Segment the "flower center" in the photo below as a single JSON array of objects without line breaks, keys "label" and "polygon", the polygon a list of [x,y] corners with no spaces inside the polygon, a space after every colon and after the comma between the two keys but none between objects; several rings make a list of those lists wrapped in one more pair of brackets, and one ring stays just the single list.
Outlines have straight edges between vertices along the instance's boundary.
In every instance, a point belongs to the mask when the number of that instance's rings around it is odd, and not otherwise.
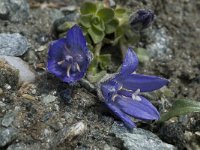
[{"label": "flower center", "polygon": [[138,89],[135,91],[130,90],[126,89],[121,85],[117,90],[115,94],[113,94],[112,99],[114,101],[116,100],[114,99],[118,96],[121,96],[129,98],[132,98],[132,100],[141,101],[142,100],[140,96],[139,97],[140,89]]},{"label": "flower center", "polygon": [[70,55],[66,55],[64,60],[62,60],[56,63],[59,65],[64,65],[62,66],[66,67],[66,73],[67,77],[70,77],[70,74],[73,72],[77,72],[75,71],[81,72],[81,69],[78,63],[79,62],[75,60],[77,59],[75,59]]}]

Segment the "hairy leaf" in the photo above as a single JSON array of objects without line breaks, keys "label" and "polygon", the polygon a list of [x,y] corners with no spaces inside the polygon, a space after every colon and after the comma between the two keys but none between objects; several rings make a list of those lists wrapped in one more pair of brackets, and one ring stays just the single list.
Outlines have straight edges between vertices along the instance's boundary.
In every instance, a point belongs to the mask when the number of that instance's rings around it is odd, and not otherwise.
[{"label": "hairy leaf", "polygon": [[97,7],[95,3],[89,2],[85,2],[85,4],[84,2],[80,8],[81,15],[82,14],[93,14],[97,11]]},{"label": "hairy leaf", "polygon": [[111,55],[109,54],[103,54],[99,56],[98,57],[99,63],[102,70],[108,69],[107,68],[108,66],[111,62]]},{"label": "hairy leaf", "polygon": [[105,24],[105,32],[108,34],[115,32],[117,27],[118,27],[119,23],[120,22],[116,19],[112,19],[109,23]]},{"label": "hairy leaf", "polygon": [[88,14],[86,15],[80,15],[79,22],[81,25],[87,28],[91,27],[91,19],[93,15],[92,14]]},{"label": "hairy leaf", "polygon": [[123,17],[123,16],[126,12],[127,11],[123,8],[117,8],[116,7],[115,12],[116,17]]},{"label": "hairy leaf", "polygon": [[181,100],[176,100],[173,105],[171,109],[169,110],[170,111],[162,115],[160,121],[158,122],[163,122],[173,117],[179,116],[180,115],[184,115],[188,113],[196,112],[200,112],[200,102],[199,102],[192,100],[183,99]]},{"label": "hairy leaf", "polygon": [[93,27],[89,29],[88,28],[88,32],[92,39],[95,44],[96,44],[102,41],[105,35],[103,31],[98,30]]},{"label": "hairy leaf", "polygon": [[105,76],[107,72],[105,71],[101,71],[93,75],[89,74],[87,74],[87,78],[91,83],[95,83],[99,81]]},{"label": "hairy leaf", "polygon": [[91,22],[93,27],[97,29],[97,30],[104,31],[105,30],[105,26],[103,20],[101,19],[97,16],[98,17],[94,17],[92,18],[92,22]]},{"label": "hairy leaf", "polygon": [[100,9],[97,13],[97,14],[103,21],[107,23],[108,22],[112,20],[114,16],[114,11],[110,8],[104,8]]}]

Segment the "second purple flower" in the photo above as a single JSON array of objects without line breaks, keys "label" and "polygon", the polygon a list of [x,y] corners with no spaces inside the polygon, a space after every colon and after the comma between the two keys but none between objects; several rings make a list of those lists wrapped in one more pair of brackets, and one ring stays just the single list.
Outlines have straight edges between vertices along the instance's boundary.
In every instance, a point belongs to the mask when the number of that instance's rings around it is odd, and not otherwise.
[{"label": "second purple flower", "polygon": [[69,29],[66,35],[66,37],[59,39],[50,43],[49,47],[47,67],[49,72],[53,74],[63,81],[68,83],[72,83],[77,81],[81,79],[85,74],[91,60],[91,55],[86,45],[86,41],[85,37],[84,37],[81,29],[78,25],[74,25],[71,29]]},{"label": "second purple flower", "polygon": [[157,110],[146,98],[141,95],[141,92],[150,92],[158,89],[162,87],[168,83],[166,79],[154,76],[149,76],[140,74],[136,74],[135,71],[138,65],[138,59],[135,53],[129,48],[125,57],[123,64],[119,73],[111,76],[106,77],[100,81],[99,87],[100,91],[99,90],[99,95],[103,100],[109,109],[117,116],[122,120],[127,127],[132,128],[136,126],[130,117],[132,117],[143,120],[158,120],[160,116]]}]

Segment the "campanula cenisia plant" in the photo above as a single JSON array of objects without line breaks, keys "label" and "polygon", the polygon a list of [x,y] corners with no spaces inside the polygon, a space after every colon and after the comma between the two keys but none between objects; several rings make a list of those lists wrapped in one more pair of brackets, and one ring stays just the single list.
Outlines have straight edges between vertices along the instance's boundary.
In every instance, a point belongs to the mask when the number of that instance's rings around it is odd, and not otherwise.
[{"label": "campanula cenisia plant", "polygon": [[84,37],[81,29],[78,25],[74,25],[71,29],[69,29],[66,35],[66,37],[58,39],[58,40],[51,42],[49,46],[48,57],[47,67],[48,71],[56,76],[63,81],[68,83],[72,83],[77,81],[81,79],[85,74],[91,60],[91,55],[86,45],[86,41],[85,37]]},{"label": "campanula cenisia plant", "polygon": [[140,74],[136,74],[135,71],[138,65],[138,59],[136,55],[130,47],[127,52],[119,73],[113,75],[109,77],[106,77],[100,81],[99,86],[100,91],[98,92],[100,96],[108,107],[108,108],[112,110],[114,114],[118,116],[124,123],[127,127],[131,128],[136,127],[131,118],[132,117],[143,120],[158,120],[160,116],[157,110],[145,97],[141,96],[140,92],[150,92],[158,89],[162,87],[168,83],[166,79],[154,76],[149,76]]},{"label": "campanula cenisia plant", "polygon": [[[72,24],[77,23],[82,27],[84,34],[86,38],[91,51],[93,54],[94,58],[90,65],[87,73],[87,77],[90,82],[96,82],[103,76],[104,76],[111,63],[112,54],[108,51],[102,53],[102,48],[108,45],[111,46],[115,46],[116,52],[124,57],[127,47],[133,46],[139,42],[141,30],[148,27],[152,23],[154,14],[150,11],[142,10],[136,11],[135,15],[131,16],[132,10],[128,9],[129,8],[124,8],[118,5],[114,8],[109,7],[105,6],[103,2],[84,2],[80,7],[80,13],[78,18],[73,22],[65,21],[55,26],[55,31],[59,32],[55,34],[61,36],[67,31]],[[141,53],[140,57],[146,54],[145,51]],[[145,58],[140,60],[146,60]],[[137,27],[139,31],[136,30]]]}]

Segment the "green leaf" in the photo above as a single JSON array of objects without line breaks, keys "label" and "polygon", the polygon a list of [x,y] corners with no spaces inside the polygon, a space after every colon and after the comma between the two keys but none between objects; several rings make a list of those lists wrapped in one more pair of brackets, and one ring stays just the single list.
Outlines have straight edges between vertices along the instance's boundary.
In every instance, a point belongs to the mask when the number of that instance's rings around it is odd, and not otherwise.
[{"label": "green leaf", "polygon": [[149,59],[149,55],[146,49],[142,48],[137,48],[136,51],[137,51],[137,55],[139,59],[140,62],[144,62],[149,61],[150,57]]},{"label": "green leaf", "polygon": [[92,39],[95,44],[96,44],[102,41],[105,35],[103,31],[97,30],[96,28],[92,27],[88,29],[88,32]]},{"label": "green leaf", "polygon": [[129,14],[127,10],[123,8],[116,8],[115,11],[115,17],[119,20],[119,24],[121,25],[128,24],[129,16]]},{"label": "green leaf", "polygon": [[94,58],[90,64],[90,65],[88,69],[88,73],[91,74],[96,74],[97,73],[98,63],[98,59],[96,58]]},{"label": "green leaf", "polygon": [[114,17],[114,11],[110,8],[104,8],[100,9],[97,13],[97,14],[103,21],[107,23],[107,22],[111,21]]},{"label": "green leaf", "polygon": [[115,18],[116,19],[112,19],[109,23],[105,24],[105,32],[108,34],[115,32],[119,24],[119,21]]},{"label": "green leaf", "polygon": [[94,74],[96,75],[88,74],[87,73],[87,78],[91,83],[95,83],[101,80],[107,73],[106,71],[101,71],[101,72]]},{"label": "green leaf", "polygon": [[171,109],[169,110],[170,111],[162,115],[160,120],[159,121],[159,122],[163,122],[173,117],[180,116],[178,115],[183,115],[194,112],[200,112],[200,102],[199,102],[192,100],[183,99],[181,100],[176,100],[173,105]]},{"label": "green leaf", "polygon": [[122,8],[116,8],[115,11],[115,15],[116,17],[120,17],[120,18],[124,16],[126,12],[126,9]]},{"label": "green leaf", "polygon": [[98,30],[103,31],[105,30],[105,26],[103,20],[101,19],[97,16],[98,17],[93,17],[91,22],[92,26]]},{"label": "green leaf", "polygon": [[87,28],[91,27],[91,20],[93,15],[92,14],[89,14],[85,15],[80,15],[79,19],[79,23],[83,26]]},{"label": "green leaf", "polygon": [[111,62],[111,55],[109,54],[103,54],[99,56],[98,55],[98,59],[101,69],[103,70],[107,69],[108,66]]},{"label": "green leaf", "polygon": [[81,14],[94,14],[97,10],[96,4],[91,2],[85,2],[81,5],[80,10]]},{"label": "green leaf", "polygon": [[121,26],[120,26],[116,29],[115,35],[116,39],[118,37],[120,37],[124,35],[124,31],[125,27]]}]

